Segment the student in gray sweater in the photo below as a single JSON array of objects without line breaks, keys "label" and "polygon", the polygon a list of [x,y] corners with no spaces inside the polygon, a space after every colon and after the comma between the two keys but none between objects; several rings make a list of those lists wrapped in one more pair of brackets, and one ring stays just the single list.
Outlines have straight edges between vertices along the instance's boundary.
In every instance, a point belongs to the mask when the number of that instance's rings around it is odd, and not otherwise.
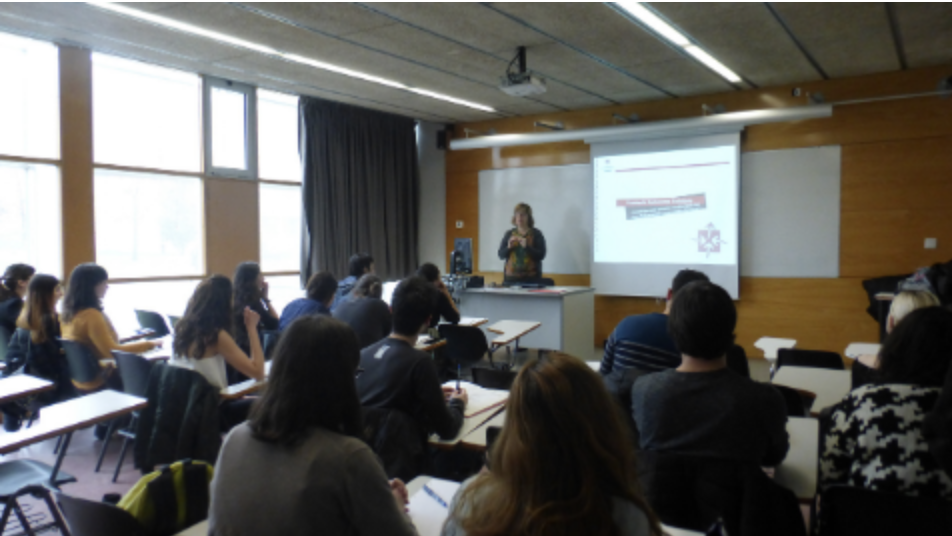
[{"label": "student in gray sweater", "polygon": [[389,481],[370,448],[361,439],[361,413],[354,380],[360,358],[356,334],[343,323],[327,316],[306,316],[295,320],[283,334],[275,351],[268,388],[254,406],[248,422],[234,428],[227,436],[216,464],[211,490],[209,534],[224,536],[284,536],[322,534],[408,536],[418,534],[404,511],[407,500],[406,488],[400,480]]}]

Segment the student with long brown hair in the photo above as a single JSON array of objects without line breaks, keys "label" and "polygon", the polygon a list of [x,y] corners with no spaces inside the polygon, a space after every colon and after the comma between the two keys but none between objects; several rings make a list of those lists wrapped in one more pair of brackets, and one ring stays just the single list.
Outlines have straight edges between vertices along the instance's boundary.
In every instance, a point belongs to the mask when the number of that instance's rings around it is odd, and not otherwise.
[{"label": "student with long brown hair", "polygon": [[442,534],[446,536],[500,536],[504,535],[563,536],[584,534],[590,536],[661,535],[660,524],[638,489],[633,449],[626,437],[622,420],[599,376],[580,360],[562,353],[552,353],[527,363],[518,374],[510,391],[505,425],[491,452],[490,469],[465,483],[455,498]]},{"label": "student with long brown hair", "polygon": [[34,267],[24,264],[14,264],[7,267],[0,279],[0,327],[6,328],[11,335],[16,328],[15,324],[23,306],[29,282],[35,272]]}]

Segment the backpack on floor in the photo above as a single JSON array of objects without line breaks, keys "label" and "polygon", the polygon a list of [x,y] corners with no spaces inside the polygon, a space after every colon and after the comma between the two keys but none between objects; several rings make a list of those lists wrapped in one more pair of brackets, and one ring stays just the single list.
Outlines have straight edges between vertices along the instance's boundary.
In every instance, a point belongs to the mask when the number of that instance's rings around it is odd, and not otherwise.
[{"label": "backpack on floor", "polygon": [[158,536],[171,535],[207,519],[210,501],[209,486],[214,470],[212,466],[202,461],[182,460],[143,476],[121,500],[117,506],[132,514],[151,534]]}]

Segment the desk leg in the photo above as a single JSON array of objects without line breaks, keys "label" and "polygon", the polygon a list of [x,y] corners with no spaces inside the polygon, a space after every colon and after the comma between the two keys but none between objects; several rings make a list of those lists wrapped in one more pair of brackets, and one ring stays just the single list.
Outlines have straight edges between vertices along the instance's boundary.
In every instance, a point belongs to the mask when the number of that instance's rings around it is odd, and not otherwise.
[{"label": "desk leg", "polygon": [[54,488],[59,489],[56,485],[56,478],[60,469],[72,436],[72,432],[69,432],[62,437],[63,441],[58,454],[54,465],[50,475],[50,485]]}]

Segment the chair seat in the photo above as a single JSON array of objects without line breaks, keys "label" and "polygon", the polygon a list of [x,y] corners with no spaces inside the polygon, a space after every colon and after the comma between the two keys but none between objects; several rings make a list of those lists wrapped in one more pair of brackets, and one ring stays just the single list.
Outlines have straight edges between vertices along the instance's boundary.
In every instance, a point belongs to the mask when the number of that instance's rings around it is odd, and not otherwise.
[{"label": "chair seat", "polygon": [[[52,467],[42,462],[31,460],[13,460],[0,463],[0,500],[5,501],[10,497],[16,495],[18,491],[27,486],[48,486]],[[58,472],[55,484],[58,487],[64,484],[77,482],[75,477],[62,471]]]}]

